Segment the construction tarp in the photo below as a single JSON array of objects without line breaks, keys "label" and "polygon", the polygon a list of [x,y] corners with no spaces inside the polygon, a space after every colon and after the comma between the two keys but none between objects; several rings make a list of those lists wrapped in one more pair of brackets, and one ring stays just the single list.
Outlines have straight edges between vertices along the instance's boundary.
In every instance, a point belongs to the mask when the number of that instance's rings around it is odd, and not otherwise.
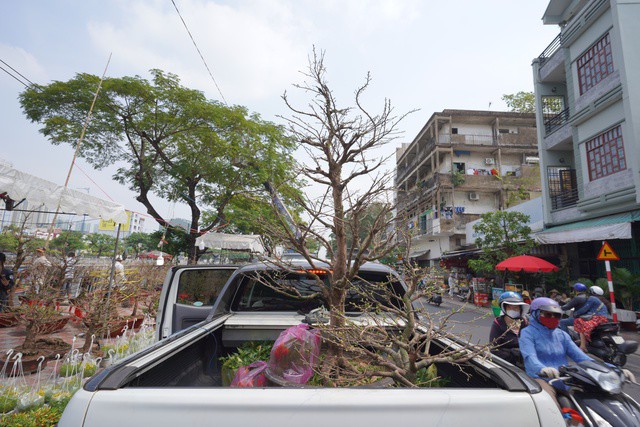
[{"label": "construction tarp", "polygon": [[261,239],[259,235],[239,235],[213,232],[209,232],[196,239],[196,245],[200,247],[204,246],[210,248],[216,249],[239,250],[248,250],[252,252],[264,253],[264,247]]},{"label": "construction tarp", "polygon": [[88,216],[94,218],[100,218],[106,220],[112,220],[117,223],[126,224],[128,219],[124,206],[111,201],[107,201],[80,191],[64,187],[55,183],[20,171],[0,162],[0,194],[5,193],[17,203],[24,199],[28,202],[29,208],[33,210],[37,209],[54,211],[58,209],[62,212]]}]

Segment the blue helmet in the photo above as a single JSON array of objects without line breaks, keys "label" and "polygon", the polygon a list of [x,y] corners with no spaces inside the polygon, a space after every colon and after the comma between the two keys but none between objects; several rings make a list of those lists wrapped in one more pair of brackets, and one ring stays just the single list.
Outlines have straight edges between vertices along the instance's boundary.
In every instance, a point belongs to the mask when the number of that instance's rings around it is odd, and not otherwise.
[{"label": "blue helmet", "polygon": [[587,290],[587,286],[579,282],[578,282],[573,285],[573,289],[577,292],[581,293],[582,292],[586,292]]},{"label": "blue helmet", "polygon": [[519,293],[511,291],[507,291],[502,293],[499,298],[498,301],[499,306],[506,315],[506,311],[503,304],[514,305],[529,306],[523,300]]}]

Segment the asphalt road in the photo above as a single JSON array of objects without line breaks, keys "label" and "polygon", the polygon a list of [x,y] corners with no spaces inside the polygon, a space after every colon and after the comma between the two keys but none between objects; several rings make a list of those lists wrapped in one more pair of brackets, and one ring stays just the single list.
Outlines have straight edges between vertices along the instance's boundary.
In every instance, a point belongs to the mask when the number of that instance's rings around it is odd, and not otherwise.
[{"label": "asphalt road", "polygon": [[[467,341],[476,344],[486,344],[488,341],[492,322],[494,318],[490,310],[483,308],[479,308],[469,304],[463,306],[462,304],[445,297],[441,306],[437,307],[424,301],[422,305],[432,320],[438,322],[450,315],[446,322],[445,329]],[[639,352],[628,356],[628,360],[625,368],[633,372],[640,383],[640,356]],[[629,383],[625,383],[624,391],[637,401],[640,402],[640,386]],[[634,339],[640,342],[640,334],[636,333],[624,332],[625,339]]]}]

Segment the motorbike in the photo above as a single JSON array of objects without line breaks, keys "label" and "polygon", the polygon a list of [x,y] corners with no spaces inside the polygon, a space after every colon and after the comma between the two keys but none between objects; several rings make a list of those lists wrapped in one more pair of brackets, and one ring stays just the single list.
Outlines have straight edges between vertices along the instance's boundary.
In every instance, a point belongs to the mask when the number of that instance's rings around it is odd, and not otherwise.
[{"label": "motorbike", "polygon": [[640,405],[633,399],[622,391],[624,376],[618,368],[611,368],[601,363],[590,361],[584,361],[575,365],[563,366],[559,368],[560,378],[549,380],[549,384],[555,388],[557,395],[558,402],[562,408],[563,414],[567,419],[571,419],[574,425],[582,425],[592,427],[625,427],[640,426]]},{"label": "motorbike", "polygon": [[[625,340],[622,336],[618,335],[619,331],[619,326],[617,323],[610,322],[597,325],[591,333],[591,339],[587,345],[587,352],[601,359],[605,362],[621,367],[625,365],[627,361],[627,355],[635,352],[638,347],[638,342],[629,340]],[[580,346],[580,336],[572,327],[568,327],[569,333],[573,341]]]},{"label": "motorbike", "polygon": [[428,302],[438,307],[442,304],[443,300],[442,296],[439,294],[434,294],[429,297]]}]

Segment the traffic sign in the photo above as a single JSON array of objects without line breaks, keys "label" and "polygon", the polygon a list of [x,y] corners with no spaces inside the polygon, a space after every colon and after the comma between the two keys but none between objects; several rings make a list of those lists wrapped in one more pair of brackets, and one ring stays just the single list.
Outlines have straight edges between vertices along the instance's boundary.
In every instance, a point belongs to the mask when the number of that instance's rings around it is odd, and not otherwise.
[{"label": "traffic sign", "polygon": [[597,260],[606,261],[619,261],[620,259],[619,257],[609,244],[605,241],[597,256]]}]

